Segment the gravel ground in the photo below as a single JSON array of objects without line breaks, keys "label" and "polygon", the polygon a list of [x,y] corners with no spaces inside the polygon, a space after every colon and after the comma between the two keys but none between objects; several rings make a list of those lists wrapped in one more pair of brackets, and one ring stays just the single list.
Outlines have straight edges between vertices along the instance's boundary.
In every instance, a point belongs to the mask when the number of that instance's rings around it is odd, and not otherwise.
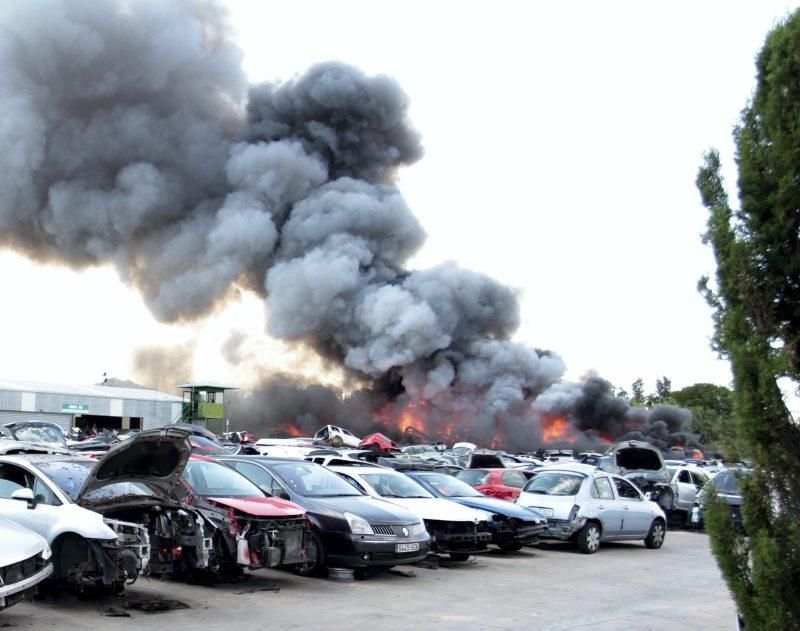
[{"label": "gravel ground", "polygon": [[[305,578],[278,571],[257,571],[245,581],[208,587],[140,578],[120,599],[80,602],[66,594],[55,601],[22,602],[0,613],[0,628],[93,630],[97,629],[242,630],[272,628],[345,629],[368,624],[381,629],[400,629],[419,624],[444,629],[540,629],[545,630],[590,629],[594,631],[696,628],[735,628],[735,608],[711,553],[706,534],[673,530],[661,550],[647,550],[642,543],[606,544],[593,556],[582,555],[567,543],[543,544],[514,553],[488,553],[464,563],[442,563],[437,570],[410,566],[362,580],[346,582]],[[124,608],[138,601],[151,604],[154,599],[169,599],[181,602],[187,608],[158,612]],[[100,612],[126,614],[132,617],[111,617]]]}]

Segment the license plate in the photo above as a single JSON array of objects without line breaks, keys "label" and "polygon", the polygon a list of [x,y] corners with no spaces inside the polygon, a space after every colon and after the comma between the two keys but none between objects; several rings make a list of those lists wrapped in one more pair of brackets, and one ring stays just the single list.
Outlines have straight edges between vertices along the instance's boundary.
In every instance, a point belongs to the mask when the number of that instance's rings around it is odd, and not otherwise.
[{"label": "license plate", "polygon": [[419,542],[415,543],[396,544],[395,551],[398,553],[410,552],[414,552],[419,550]]},{"label": "license plate", "polygon": [[532,507],[535,511],[540,513],[541,515],[545,517],[550,518],[553,516],[553,509],[551,508],[537,507]]}]

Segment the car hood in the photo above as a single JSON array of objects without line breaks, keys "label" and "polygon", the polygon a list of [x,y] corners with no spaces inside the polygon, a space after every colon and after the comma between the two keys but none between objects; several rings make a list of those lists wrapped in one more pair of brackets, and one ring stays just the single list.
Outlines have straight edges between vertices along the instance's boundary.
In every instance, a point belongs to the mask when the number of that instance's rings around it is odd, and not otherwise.
[{"label": "car hood", "polygon": [[425,520],[446,521],[467,521],[476,523],[482,521],[491,520],[491,515],[483,511],[473,509],[452,501],[439,498],[384,498],[386,502],[403,507]]},{"label": "car hood", "polygon": [[533,510],[513,503],[505,500],[487,497],[452,497],[451,500],[464,506],[522,520],[529,521],[545,520],[546,518]]},{"label": "car hood", "polygon": [[338,514],[349,512],[359,516],[372,524],[402,525],[419,522],[419,518],[415,513],[398,505],[392,504],[387,501],[367,496],[357,496],[318,498],[299,498],[299,503],[312,512],[321,508],[331,510]]},{"label": "car hood", "polygon": [[613,461],[620,471],[627,475],[633,472],[660,472],[665,471],[666,467],[660,451],[651,445],[642,441],[627,441],[614,445],[609,451],[609,453],[613,452]]},{"label": "car hood", "polygon": [[269,497],[237,498],[213,497],[207,497],[206,499],[213,502],[253,516],[262,517],[293,517],[304,515],[306,510],[294,503],[280,498]]},{"label": "car hood", "polygon": [[13,522],[0,518],[0,540],[4,541],[0,549],[0,568],[22,561],[40,553],[47,548],[47,543],[41,536]]},{"label": "car hood", "polygon": [[144,431],[134,437],[118,443],[102,456],[85,481],[78,495],[78,502],[89,493],[110,484],[122,482],[139,482],[155,488],[168,497],[179,483],[181,475],[191,454],[191,447],[186,430],[167,427]]},{"label": "car hood", "polygon": [[468,460],[467,469],[506,468],[505,464],[497,453],[489,450],[475,450],[469,455]]}]

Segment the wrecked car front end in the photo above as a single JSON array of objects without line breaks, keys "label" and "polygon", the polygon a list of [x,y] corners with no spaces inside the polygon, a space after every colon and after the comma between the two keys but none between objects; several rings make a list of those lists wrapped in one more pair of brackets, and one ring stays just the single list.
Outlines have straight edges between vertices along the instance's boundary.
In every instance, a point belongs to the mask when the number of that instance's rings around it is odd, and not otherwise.
[{"label": "wrecked car front end", "polygon": [[486,551],[492,538],[487,522],[459,521],[447,521],[428,519],[423,521],[431,539],[431,550],[439,554],[462,555],[476,554]]}]

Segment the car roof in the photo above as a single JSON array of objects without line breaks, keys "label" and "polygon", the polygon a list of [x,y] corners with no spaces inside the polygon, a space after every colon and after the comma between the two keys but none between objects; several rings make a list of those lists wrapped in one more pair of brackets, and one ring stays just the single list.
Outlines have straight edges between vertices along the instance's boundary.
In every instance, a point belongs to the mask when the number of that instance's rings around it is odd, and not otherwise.
[{"label": "car roof", "polygon": [[371,473],[388,473],[402,476],[403,474],[393,469],[384,467],[368,466],[350,467],[352,466],[332,466],[327,468],[332,470],[350,473],[354,472],[358,474]]},{"label": "car roof", "polygon": [[592,465],[578,463],[564,463],[566,464],[542,468],[534,473],[539,474],[539,473],[562,472],[577,473],[587,476],[594,475],[600,473],[607,476],[609,473]]}]

